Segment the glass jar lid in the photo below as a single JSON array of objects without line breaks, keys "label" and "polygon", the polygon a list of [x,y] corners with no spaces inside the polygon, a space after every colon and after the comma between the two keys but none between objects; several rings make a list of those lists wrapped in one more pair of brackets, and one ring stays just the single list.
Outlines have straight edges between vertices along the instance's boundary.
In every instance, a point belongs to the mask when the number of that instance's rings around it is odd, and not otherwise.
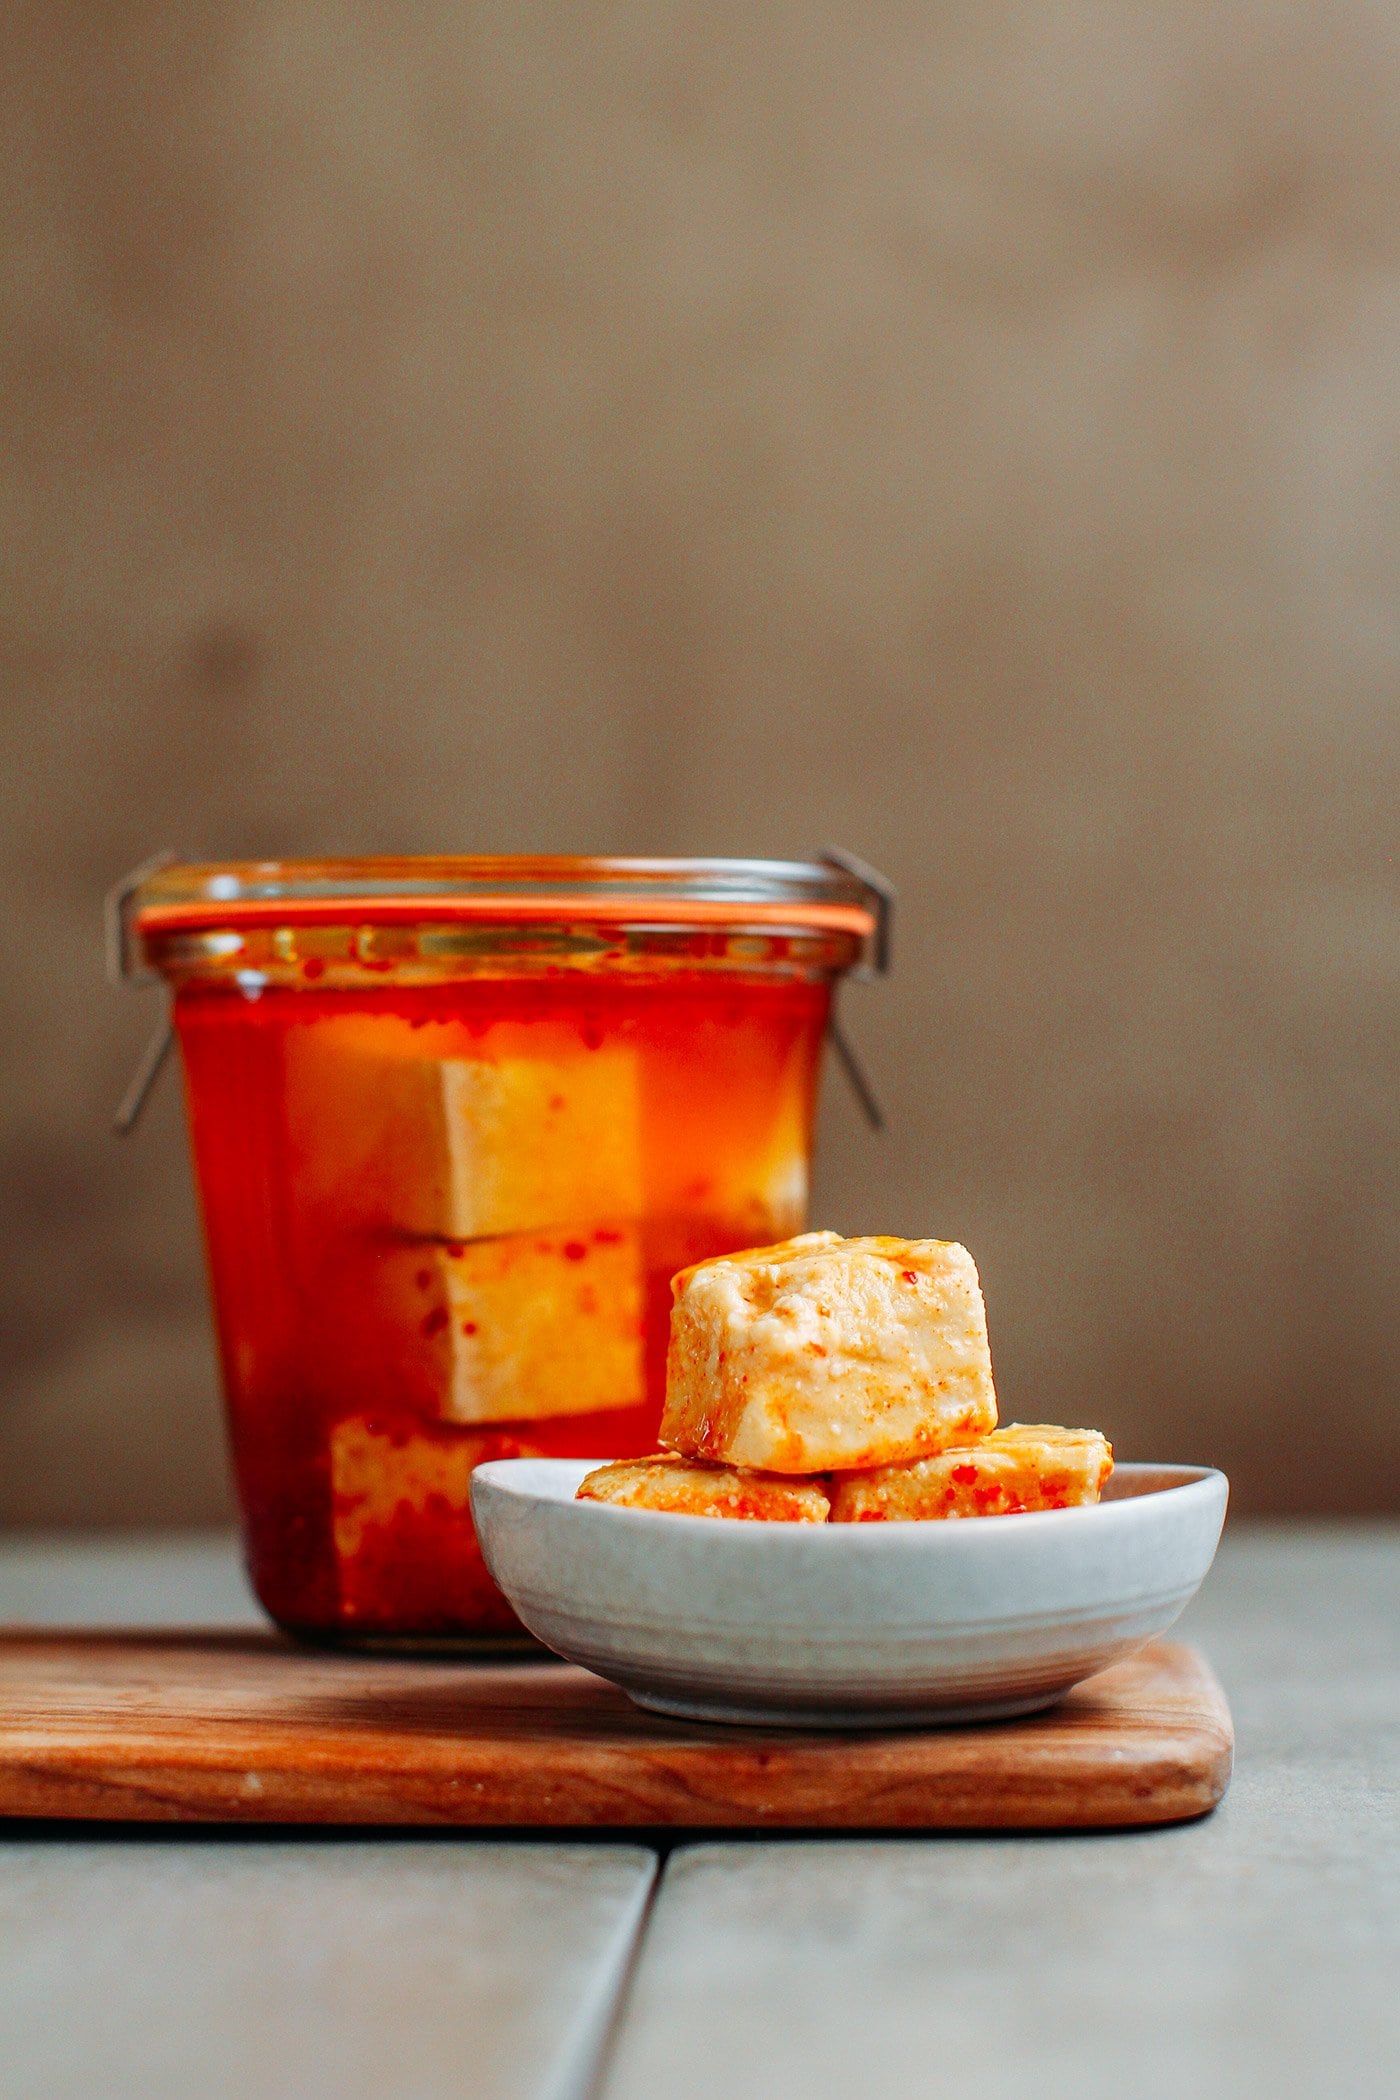
[{"label": "glass jar lid", "polygon": [[113,891],[107,903],[111,972],[128,979],[148,974],[148,945],[172,934],[354,924],[367,927],[475,922],[503,926],[563,922],[638,930],[707,927],[735,930],[847,933],[861,941],[866,964],[881,972],[887,967],[892,890],[884,878],[851,855],[833,849],[810,861],[516,856],[399,857],[185,864],[166,859],[146,864]]}]

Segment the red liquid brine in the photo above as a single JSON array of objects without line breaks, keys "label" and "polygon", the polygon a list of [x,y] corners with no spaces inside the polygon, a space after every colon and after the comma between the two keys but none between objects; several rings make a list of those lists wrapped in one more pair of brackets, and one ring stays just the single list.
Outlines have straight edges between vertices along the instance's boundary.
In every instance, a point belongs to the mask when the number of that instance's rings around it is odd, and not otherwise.
[{"label": "red liquid brine", "polygon": [[859,954],[873,922],[859,883],[805,863],[321,862],[164,871],[136,893],[140,954],[172,983],[247,1558],[258,1595],[274,1619],[303,1636],[432,1646],[519,1633],[479,1556],[469,1508],[471,1471],[486,1459],[524,1455],[626,1457],[656,1448],[673,1272],[704,1256],[783,1238],[803,1228],[820,1053],[834,980]]}]

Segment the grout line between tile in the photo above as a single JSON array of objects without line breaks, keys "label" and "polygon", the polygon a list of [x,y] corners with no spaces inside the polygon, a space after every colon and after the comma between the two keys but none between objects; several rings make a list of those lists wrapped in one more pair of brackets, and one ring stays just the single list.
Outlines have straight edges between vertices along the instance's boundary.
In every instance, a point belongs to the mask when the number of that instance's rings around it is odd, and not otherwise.
[{"label": "grout line between tile", "polygon": [[663,1857],[653,1850],[649,1875],[640,1885],[619,1929],[619,1940],[614,1959],[603,1967],[587,1995],[580,2022],[569,2044],[568,2055],[544,2086],[540,2100],[600,2100],[652,1913],[665,1871]]}]

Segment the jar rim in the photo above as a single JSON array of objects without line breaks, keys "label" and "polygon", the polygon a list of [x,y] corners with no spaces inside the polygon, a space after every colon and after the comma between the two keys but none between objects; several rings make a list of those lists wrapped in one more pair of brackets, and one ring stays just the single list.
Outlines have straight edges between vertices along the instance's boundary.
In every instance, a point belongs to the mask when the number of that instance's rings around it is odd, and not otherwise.
[{"label": "jar rim", "polygon": [[869,883],[835,863],[744,859],[494,855],[337,858],[168,864],[146,873],[126,897],[129,921],[137,935],[283,923],[301,925],[350,919],[365,924],[401,923],[406,920],[496,920],[506,923],[566,918],[599,923],[720,924],[737,921],[849,931],[867,939],[875,932],[879,899]]}]

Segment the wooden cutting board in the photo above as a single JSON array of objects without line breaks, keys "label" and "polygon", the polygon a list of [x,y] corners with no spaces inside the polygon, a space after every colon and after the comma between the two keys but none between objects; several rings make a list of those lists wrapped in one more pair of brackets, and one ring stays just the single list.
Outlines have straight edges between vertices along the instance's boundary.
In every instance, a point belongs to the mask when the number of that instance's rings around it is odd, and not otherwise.
[{"label": "wooden cutting board", "polygon": [[821,1829],[1076,1828],[1162,1823],[1198,1816],[1217,1804],[1230,1778],[1233,1736],[1228,1706],[1210,1670],[1191,1648],[1160,1640],[1076,1689],[1051,1713],[996,1725],[860,1734],[797,1733],[700,1725],[648,1715],[599,1677],[563,1663],[427,1661],[309,1652],[269,1634],[0,1633],[0,1816],[166,1822],[512,1827]]}]

